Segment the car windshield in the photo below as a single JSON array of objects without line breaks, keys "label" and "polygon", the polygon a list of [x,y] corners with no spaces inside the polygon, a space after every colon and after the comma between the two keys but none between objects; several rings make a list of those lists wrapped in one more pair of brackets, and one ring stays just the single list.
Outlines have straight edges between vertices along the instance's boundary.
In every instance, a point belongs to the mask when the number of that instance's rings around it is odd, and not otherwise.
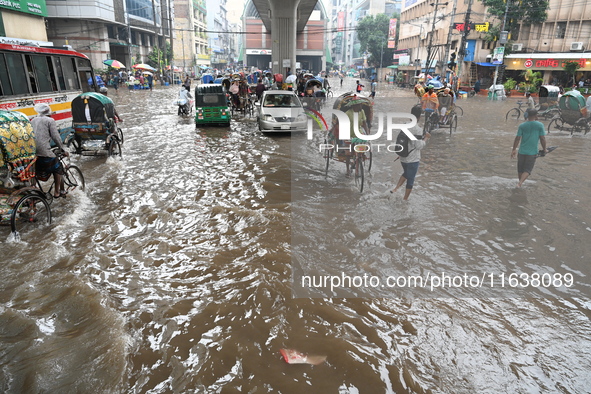
[{"label": "car windshield", "polygon": [[277,95],[266,95],[263,105],[265,107],[299,107],[300,105],[297,99],[294,95],[281,94]]}]

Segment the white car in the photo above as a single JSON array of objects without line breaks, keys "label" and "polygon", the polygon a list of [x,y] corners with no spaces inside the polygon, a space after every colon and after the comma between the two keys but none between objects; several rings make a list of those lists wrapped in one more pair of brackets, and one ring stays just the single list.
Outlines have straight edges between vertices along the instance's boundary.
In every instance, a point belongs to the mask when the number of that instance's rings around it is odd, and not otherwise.
[{"label": "white car", "polygon": [[307,129],[307,117],[302,103],[293,91],[279,90],[271,90],[264,92],[261,98],[258,120],[259,130],[263,132],[305,132]]}]

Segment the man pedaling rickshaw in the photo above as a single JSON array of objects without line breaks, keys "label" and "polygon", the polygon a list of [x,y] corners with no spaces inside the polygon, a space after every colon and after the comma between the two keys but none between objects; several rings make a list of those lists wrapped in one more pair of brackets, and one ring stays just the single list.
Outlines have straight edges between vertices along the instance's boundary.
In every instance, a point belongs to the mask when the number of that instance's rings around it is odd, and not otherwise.
[{"label": "man pedaling rickshaw", "polygon": [[438,116],[439,101],[437,95],[433,90],[434,90],[432,86],[428,86],[426,92],[421,98],[423,111],[425,112],[425,123],[432,113],[434,113]]},{"label": "man pedaling rickshaw", "polygon": [[[355,125],[354,120],[354,114],[358,113],[358,121],[357,128],[360,133],[368,135],[370,131],[367,123],[367,119],[364,111],[362,105],[364,101],[360,99],[356,99],[349,102],[350,108],[345,113],[349,119],[350,131],[352,139],[349,141],[337,139],[337,141],[340,147],[339,155],[345,155],[346,169],[347,171],[345,176],[350,177],[350,161],[352,156],[355,152],[354,147],[357,144],[365,144],[367,141],[360,139],[355,136],[354,129]],[[344,147],[349,143],[350,150]]]}]

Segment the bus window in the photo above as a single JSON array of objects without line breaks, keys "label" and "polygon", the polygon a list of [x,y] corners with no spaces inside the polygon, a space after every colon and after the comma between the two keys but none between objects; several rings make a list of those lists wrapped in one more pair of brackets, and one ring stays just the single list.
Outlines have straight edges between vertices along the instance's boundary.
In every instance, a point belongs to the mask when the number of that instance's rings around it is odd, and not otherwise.
[{"label": "bus window", "polygon": [[54,77],[53,72],[53,68],[51,64],[51,56],[31,56],[32,61],[35,70],[36,80],[38,84],[39,92],[51,92],[55,90],[55,83],[51,80],[55,78]]},{"label": "bus window", "polygon": [[38,89],[37,82],[32,63],[32,60],[30,55],[25,55],[26,65],[26,69],[28,74],[30,85],[30,86],[32,93],[39,93]]},{"label": "bus window", "polygon": [[84,71],[80,70],[79,73],[80,80],[82,81],[83,89],[84,92],[92,92],[96,91],[94,87],[94,85],[90,85],[88,81],[92,81],[92,73],[89,71]]},{"label": "bus window", "polygon": [[29,93],[25,69],[23,61],[21,54],[5,53],[8,73],[12,84],[13,94],[17,95]]},{"label": "bus window", "polygon": [[93,68],[92,67],[90,60],[87,59],[77,58],[77,65],[79,69],[89,70]]},{"label": "bus window", "polygon": [[[8,73],[4,72],[5,73],[0,73],[0,96],[8,95],[12,95],[13,94]],[[5,60],[4,56],[0,54],[0,69],[5,70],[7,70],[6,60]]]},{"label": "bus window", "polygon": [[55,64],[55,68],[58,80],[59,86],[59,90],[63,91],[67,90],[66,86],[66,82],[64,78],[63,72],[61,64],[61,57],[54,57]]},{"label": "bus window", "polygon": [[66,77],[66,86],[67,90],[80,90],[80,84],[77,78],[75,71],[75,59],[72,58],[62,57],[62,66],[63,72]]}]

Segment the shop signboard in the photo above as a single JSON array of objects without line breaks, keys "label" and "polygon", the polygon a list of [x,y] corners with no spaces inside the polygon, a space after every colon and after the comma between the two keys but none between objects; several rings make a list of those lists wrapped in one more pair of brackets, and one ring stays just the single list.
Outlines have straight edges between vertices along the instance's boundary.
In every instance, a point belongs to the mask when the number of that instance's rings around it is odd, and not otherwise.
[{"label": "shop signboard", "polygon": [[46,1],[44,0],[0,0],[0,8],[4,8],[13,11],[26,13],[40,16],[45,17],[47,16]]},{"label": "shop signboard", "polygon": [[549,70],[558,69],[562,70],[566,62],[576,62],[580,64],[580,68],[585,68],[587,63],[588,59],[583,58],[579,59],[556,59],[552,58],[534,59],[528,58],[523,61],[523,67],[527,69],[542,70]]}]

